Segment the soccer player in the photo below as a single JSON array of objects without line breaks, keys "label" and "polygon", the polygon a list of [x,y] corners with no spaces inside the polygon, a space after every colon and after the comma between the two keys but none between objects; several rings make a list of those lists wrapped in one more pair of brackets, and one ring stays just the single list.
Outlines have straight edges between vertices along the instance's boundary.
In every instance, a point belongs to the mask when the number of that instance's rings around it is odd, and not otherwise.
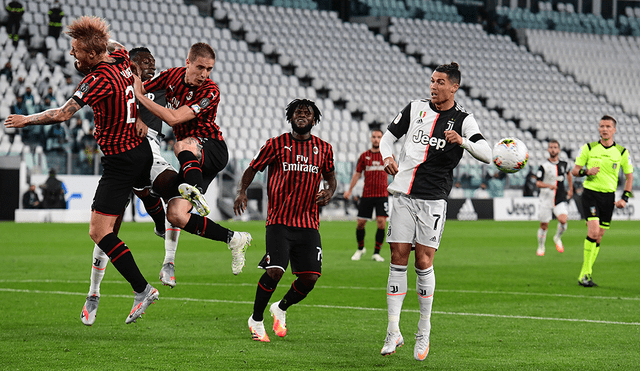
[{"label": "soccer player", "polygon": [[[573,175],[579,177],[586,176],[583,186],[582,203],[587,222],[587,236],[584,242],[584,259],[578,282],[582,287],[597,287],[592,278],[592,269],[600,248],[601,241],[605,231],[609,229],[614,207],[625,208],[629,198],[633,197],[632,191],[633,177],[633,167],[631,157],[628,150],[614,141],[617,123],[613,116],[605,115],[599,120],[599,128],[600,140],[583,145],[572,170]],[[620,169],[625,173],[625,181],[623,194],[620,200],[615,201],[615,197]]]},{"label": "soccer player", "polygon": [[[185,67],[176,67],[165,70],[152,79],[144,83],[136,77],[135,92],[139,102],[155,115],[172,127],[177,140],[173,150],[180,161],[181,167],[179,174],[184,183],[179,186],[180,194],[188,199],[172,198],[167,204],[167,218],[172,225],[185,231],[205,238],[227,243],[232,253],[232,272],[237,275],[241,272],[245,262],[245,253],[253,238],[246,232],[235,232],[221,226],[205,216],[210,212],[203,195],[212,181],[228,162],[228,150],[221,132],[215,121],[220,95],[218,87],[209,77],[215,62],[215,52],[207,43],[196,43],[190,47]],[[164,90],[169,107],[165,107],[154,102],[144,94]],[[192,206],[202,215],[190,214]]]},{"label": "soccer player", "polygon": [[[153,162],[150,175],[153,192],[148,188],[140,189],[134,189],[134,193],[141,199],[145,208],[156,224],[154,231],[157,235],[164,238],[165,248],[165,259],[159,276],[162,283],[172,288],[176,286],[174,261],[180,230],[166,221],[164,207],[159,195],[168,201],[176,192],[178,175],[174,168],[160,155],[160,141],[162,137],[162,121],[143,107],[140,106],[136,129],[136,134],[140,137],[145,137],[149,142],[153,155]],[[90,326],[95,322],[100,296],[100,286],[103,279],[108,261],[108,257],[96,244],[93,251],[90,288],[86,301],[81,312],[81,320],[85,325]],[[149,80],[155,73],[155,60],[148,48],[134,48],[129,53],[130,59],[138,69],[143,81]],[[166,104],[164,91],[159,91],[154,94],[148,94],[149,98],[162,105]],[[118,234],[122,219],[121,214],[114,227],[114,234]]]},{"label": "soccer player", "polygon": [[[399,319],[404,298],[407,291],[407,266],[411,251],[415,247],[415,270],[417,274],[416,288],[420,310],[420,317],[414,350],[414,359],[421,361],[428,356],[430,342],[430,321],[435,283],[433,260],[439,246],[446,218],[447,197],[453,184],[453,170],[458,164],[465,150],[484,163],[491,163],[491,148],[481,133],[474,117],[463,109],[455,100],[455,94],[459,87],[461,77],[458,64],[453,63],[438,66],[431,75],[430,90],[430,99],[413,100],[394,119],[383,136],[380,145],[385,171],[395,177],[388,189],[393,196],[393,206],[390,216],[387,237],[391,250],[391,261],[387,289],[388,321],[387,336],[381,352],[383,356],[394,353],[397,348],[405,343],[399,328]],[[397,163],[393,153],[393,143],[404,135],[405,139]]]},{"label": "soccer player", "polygon": [[[248,200],[246,192],[257,172],[268,168],[268,210],[266,224],[266,254],[258,265],[266,271],[259,280],[252,314],[247,321],[253,340],[265,342],[270,342],[263,323],[263,313],[278,283],[291,261],[291,270],[297,277],[284,297],[270,306],[270,312],[273,317],[273,330],[279,337],[284,337],[287,331],[285,318],[287,309],[305,298],[313,288],[321,273],[322,259],[322,246],[318,230],[319,222],[318,207],[328,204],[336,189],[335,172],[332,145],[310,134],[311,128],[320,121],[321,114],[314,102],[306,99],[294,99],[286,108],[286,117],[292,128],[292,132],[268,139],[244,172],[239,185],[233,211],[238,215],[245,212]],[[329,187],[319,190],[323,177]]]},{"label": "soccer player", "polygon": [[102,19],[92,16],[82,16],[71,23],[65,32],[72,38],[70,54],[76,58],[75,67],[85,75],[73,96],[62,107],[27,116],[11,115],[5,120],[5,126],[18,128],[33,125],[56,123],[68,120],[85,105],[91,105],[95,116],[95,138],[102,152],[103,173],[98,184],[92,206],[89,234],[92,239],[107,255],[115,267],[131,285],[135,293],[134,304],[125,322],[134,322],[158,297],[158,290],[149,284],[141,273],[128,247],[117,237],[114,228],[117,219],[124,209],[132,188],[144,188],[150,184],[149,176],[153,158],[149,142],[136,135],[135,125],[138,112],[134,94],[134,81],[128,52],[122,48],[108,55],[107,50],[109,42],[109,25]]},{"label": "soccer player", "polygon": [[382,165],[382,157],[380,153],[379,144],[383,134],[381,130],[378,129],[371,132],[371,139],[372,147],[361,154],[357,163],[356,170],[351,180],[349,188],[344,194],[344,198],[348,200],[354,187],[364,172],[364,183],[363,192],[358,205],[358,216],[356,230],[356,237],[358,248],[351,258],[351,260],[357,261],[367,252],[364,246],[365,230],[367,219],[371,219],[375,207],[376,214],[377,230],[375,240],[375,248],[372,260],[380,262],[385,260],[380,254],[381,247],[384,240],[386,221],[388,214],[388,206],[387,175]]},{"label": "soccer player", "polygon": [[[539,213],[540,227],[537,234],[538,242],[538,248],[536,254],[543,257],[545,253],[545,244],[548,227],[553,215],[558,219],[558,224],[556,233],[553,238],[557,251],[563,253],[564,249],[561,237],[567,228],[568,201],[573,195],[573,178],[567,162],[559,159],[560,148],[558,140],[551,140],[548,145],[549,158],[545,163],[541,164],[536,174],[537,179],[536,186],[540,188],[539,197]],[[568,182],[568,192],[565,185],[565,178]]]}]

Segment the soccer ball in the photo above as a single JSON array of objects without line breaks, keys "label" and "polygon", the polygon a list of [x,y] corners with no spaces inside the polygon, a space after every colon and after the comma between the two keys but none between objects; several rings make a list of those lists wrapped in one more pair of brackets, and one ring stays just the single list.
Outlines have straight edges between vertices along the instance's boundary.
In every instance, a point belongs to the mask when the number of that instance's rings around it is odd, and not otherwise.
[{"label": "soccer ball", "polygon": [[527,147],[522,141],[516,138],[503,138],[495,145],[492,152],[493,158],[493,162],[498,169],[506,173],[515,173],[525,167],[529,156]]}]

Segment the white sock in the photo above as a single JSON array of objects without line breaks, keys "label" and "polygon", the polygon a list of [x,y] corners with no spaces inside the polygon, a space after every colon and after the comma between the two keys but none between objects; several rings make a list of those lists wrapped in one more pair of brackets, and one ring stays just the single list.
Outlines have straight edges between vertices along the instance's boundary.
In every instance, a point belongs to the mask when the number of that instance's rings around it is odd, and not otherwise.
[{"label": "white sock", "polygon": [[407,290],[407,266],[405,266],[390,264],[390,269],[387,288],[388,323],[388,332],[399,332],[399,320],[404,298],[405,298]]},{"label": "white sock", "polygon": [[538,241],[538,247],[544,249],[547,235],[547,230],[542,230],[544,229],[540,228],[539,227],[537,235]]},{"label": "white sock", "polygon": [[94,295],[100,297],[100,285],[102,280],[104,276],[106,267],[109,261],[107,254],[96,244],[94,245],[93,256],[91,274],[91,279],[90,288],[88,296]]},{"label": "white sock", "polygon": [[417,274],[416,287],[418,297],[420,312],[420,319],[418,325],[418,333],[427,334],[430,332],[430,319],[435,288],[435,275],[433,266],[423,270],[416,268],[415,270]]},{"label": "white sock", "polygon": [[170,263],[174,263],[177,247],[179,237],[181,229],[174,226],[167,220],[165,220],[166,233],[165,234],[165,256],[163,264]]},{"label": "white sock", "polygon": [[567,229],[567,223],[561,224],[563,223],[558,223],[556,235],[556,238],[560,238],[562,235]]}]

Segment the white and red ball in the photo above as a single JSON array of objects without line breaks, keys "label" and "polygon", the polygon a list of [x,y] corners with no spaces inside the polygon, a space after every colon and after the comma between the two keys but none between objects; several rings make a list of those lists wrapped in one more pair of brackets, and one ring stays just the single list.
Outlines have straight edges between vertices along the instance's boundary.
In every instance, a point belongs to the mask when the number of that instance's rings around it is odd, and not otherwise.
[{"label": "white and red ball", "polygon": [[506,173],[515,173],[525,167],[529,156],[527,147],[520,139],[510,137],[501,139],[494,147],[492,152],[493,158],[493,162],[498,169]]}]

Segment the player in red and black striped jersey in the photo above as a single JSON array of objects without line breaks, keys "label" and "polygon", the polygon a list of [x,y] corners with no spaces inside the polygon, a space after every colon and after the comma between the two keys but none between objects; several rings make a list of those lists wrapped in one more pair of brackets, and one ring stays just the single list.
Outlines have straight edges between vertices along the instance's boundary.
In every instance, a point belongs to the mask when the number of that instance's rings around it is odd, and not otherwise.
[{"label": "player in red and black striped jersey", "polygon": [[[251,235],[246,232],[235,232],[223,227],[206,217],[210,210],[203,196],[211,182],[226,165],[228,161],[228,150],[219,128],[215,123],[217,108],[221,96],[217,86],[209,77],[215,62],[215,51],[206,43],[196,43],[190,48],[185,67],[177,67],[162,71],[159,75],[143,84],[136,76],[135,94],[141,104],[172,127],[177,140],[173,150],[180,162],[179,174],[184,182],[179,186],[180,192],[185,199],[175,197],[170,200],[167,207],[167,218],[172,225],[190,233],[210,239],[227,243],[232,251],[232,273],[239,274],[245,262],[244,254],[251,241]],[[164,89],[168,107],[157,104],[144,95],[147,93]],[[201,215],[191,214],[192,204]]]},{"label": "player in red and black striped jersey", "polygon": [[371,137],[372,148],[361,154],[356,165],[356,170],[351,180],[349,188],[343,195],[346,200],[350,198],[353,189],[364,172],[364,183],[362,195],[359,201],[358,208],[358,215],[356,231],[356,236],[358,247],[351,260],[360,260],[362,256],[366,251],[364,244],[366,221],[372,218],[374,207],[376,211],[377,232],[376,233],[374,254],[372,256],[372,260],[380,262],[384,262],[384,258],[380,255],[380,251],[384,238],[386,225],[386,221],[388,214],[388,174],[384,171],[382,155],[380,154],[379,144],[383,134],[381,130],[377,129],[372,131]]},{"label": "player in red and black striped jersey", "polygon": [[[112,263],[131,285],[135,293],[134,305],[125,322],[133,323],[158,296],[158,291],[147,282],[139,270],[129,249],[117,236],[114,230],[115,223],[127,203],[132,188],[142,188],[150,184],[149,177],[152,161],[152,154],[148,141],[136,136],[135,129],[137,111],[129,56],[126,50],[117,50],[111,54],[106,53],[109,45],[109,26],[102,18],[83,16],[73,21],[66,32],[72,39],[70,54],[76,58],[75,66],[81,72],[86,74],[72,98],[67,101],[63,107],[28,116],[10,116],[4,124],[8,127],[20,127],[61,122],[69,119],[84,105],[90,105],[95,113],[95,136],[102,152],[103,174],[98,184],[93,202],[89,233],[91,238],[109,257]],[[118,44],[115,49],[123,47]]]},{"label": "player in red and black striped jersey", "polygon": [[[266,254],[258,266],[266,270],[258,283],[253,313],[249,320],[249,326],[253,339],[268,342],[269,338],[264,330],[263,313],[272,294],[290,262],[293,272],[297,277],[283,299],[269,307],[274,320],[273,328],[277,335],[283,337],[286,333],[285,313],[290,306],[303,300],[313,288],[321,273],[322,249],[318,231],[319,221],[318,207],[328,204],[336,189],[335,170],[332,145],[310,134],[311,128],[319,122],[321,114],[314,102],[304,99],[296,99],[286,107],[286,116],[292,127],[292,132],[268,140],[245,171],[240,182],[234,206],[236,216],[246,211],[247,199],[246,191],[258,171],[268,169],[268,206],[266,226]],[[321,188],[322,178],[328,183],[328,189]]]}]

